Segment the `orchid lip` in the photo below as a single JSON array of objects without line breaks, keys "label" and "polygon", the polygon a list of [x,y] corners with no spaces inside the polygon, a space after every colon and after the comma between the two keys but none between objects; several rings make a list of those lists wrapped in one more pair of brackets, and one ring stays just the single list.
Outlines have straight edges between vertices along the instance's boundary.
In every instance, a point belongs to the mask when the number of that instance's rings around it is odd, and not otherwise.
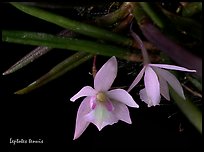
[{"label": "orchid lip", "polygon": [[114,108],[111,102],[104,92],[98,92],[96,96],[97,101],[98,101],[104,105],[107,109],[109,111],[113,111],[114,109]]}]

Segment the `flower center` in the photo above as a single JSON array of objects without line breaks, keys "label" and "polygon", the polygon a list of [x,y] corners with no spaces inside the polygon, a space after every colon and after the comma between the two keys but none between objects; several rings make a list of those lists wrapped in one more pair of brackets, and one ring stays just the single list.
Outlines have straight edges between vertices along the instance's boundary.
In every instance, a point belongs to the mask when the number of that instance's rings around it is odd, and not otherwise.
[{"label": "flower center", "polygon": [[106,95],[102,92],[98,92],[100,93],[97,93],[96,97],[98,101],[102,102],[106,101]]}]

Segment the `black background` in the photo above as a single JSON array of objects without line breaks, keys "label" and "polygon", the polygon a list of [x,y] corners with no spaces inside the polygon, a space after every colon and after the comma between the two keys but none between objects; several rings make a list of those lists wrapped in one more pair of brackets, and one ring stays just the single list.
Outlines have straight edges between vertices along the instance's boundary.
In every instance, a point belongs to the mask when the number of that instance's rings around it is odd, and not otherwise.
[{"label": "black background", "polygon": [[[95,126],[91,123],[79,139],[73,141],[76,114],[82,98],[73,103],[68,100],[85,85],[93,86],[93,79],[89,72],[91,72],[92,60],[87,61],[87,62],[50,83],[28,94],[22,95],[15,95],[13,93],[29,84],[50,70],[51,68],[74,52],[65,50],[55,49],[31,64],[15,73],[6,76],[0,75],[0,97],[3,120],[3,126],[6,134],[5,141],[9,151],[18,150],[25,148],[29,150],[34,149],[42,149],[55,148],[59,150],[63,149],[67,151],[73,148],[84,148],[93,150],[114,148],[115,149],[129,149],[136,150],[139,148],[167,148],[191,148],[196,149],[201,147],[201,136],[197,131],[180,112],[178,108],[172,102],[162,101],[165,105],[149,108],[140,101],[137,94],[140,88],[135,88],[131,93],[141,107],[138,109],[129,108],[132,121],[132,126],[121,121],[111,126],[107,126],[99,132]],[[19,30],[43,32],[55,34],[62,30],[62,28],[23,13],[12,6],[8,4],[1,3],[1,25],[2,29],[13,30]],[[6,43],[1,43],[0,56],[0,73],[2,73],[22,57],[35,48],[34,46]],[[114,86],[129,85],[134,78],[129,76],[124,69],[120,68]],[[9,138],[18,139],[42,139],[44,144],[19,144],[13,145],[9,143]],[[97,59],[97,64],[98,70],[109,58],[99,56]],[[170,119],[168,117],[176,112]],[[179,128],[181,123],[181,129]]]}]

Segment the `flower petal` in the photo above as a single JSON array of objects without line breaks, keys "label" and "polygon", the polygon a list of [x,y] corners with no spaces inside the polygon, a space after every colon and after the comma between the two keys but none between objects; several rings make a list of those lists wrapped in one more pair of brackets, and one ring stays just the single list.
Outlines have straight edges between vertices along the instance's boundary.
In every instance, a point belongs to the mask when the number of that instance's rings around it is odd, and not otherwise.
[{"label": "flower petal", "polygon": [[89,113],[85,116],[87,121],[91,122],[97,127],[99,131],[104,127],[107,125],[111,125],[117,122],[118,122],[117,116],[116,118],[112,113],[113,112],[109,112],[105,106],[105,105],[99,102],[97,102],[96,108]]},{"label": "flower petal", "polygon": [[98,91],[107,91],[111,86],[116,77],[117,73],[117,61],[115,57],[114,56],[108,60],[101,68],[96,74],[94,81],[94,88]]},{"label": "flower petal", "polygon": [[158,74],[160,86],[160,92],[161,94],[165,99],[169,101],[170,99],[169,90],[167,81],[162,77]]},{"label": "flower petal", "polygon": [[152,104],[153,105],[155,106],[156,104],[157,106],[160,101],[160,87],[157,75],[156,74],[150,66],[147,66],[145,71],[144,80],[145,88],[148,98]]},{"label": "flower petal", "polygon": [[155,69],[158,74],[165,79],[174,90],[184,99],[185,99],[185,98],[182,87],[180,83],[176,77],[171,73],[166,70],[158,68]]},{"label": "flower petal", "polygon": [[136,86],[141,79],[144,73],[145,69],[145,67],[143,67],[143,68],[137,76],[133,82],[130,86],[128,90],[129,93],[133,88],[135,86]]},{"label": "flower petal", "polygon": [[84,87],[76,94],[69,100],[74,101],[81,97],[86,96],[92,96],[96,95],[97,92],[91,87],[90,86],[86,86]]},{"label": "flower petal", "polygon": [[90,105],[89,101],[90,103],[90,97],[86,97],[81,103],[78,110],[77,114],[76,123],[74,136],[74,140],[78,138],[85,130],[88,126],[90,122],[87,121],[84,116],[91,111]]},{"label": "flower petal", "polygon": [[[139,95],[140,93],[140,99],[145,102],[148,106],[149,107],[153,106],[153,103],[149,97],[147,95],[145,88],[141,90],[140,89]],[[154,105],[154,106],[160,104],[158,103]]]},{"label": "flower petal", "polygon": [[151,66],[162,68],[166,69],[175,70],[181,71],[192,72],[196,72],[196,70],[192,70],[182,67],[173,65],[163,64],[148,64]]},{"label": "flower petal", "polygon": [[109,98],[113,100],[118,101],[131,107],[136,107],[138,108],[139,106],[134,100],[130,94],[126,91],[122,89],[113,89],[115,90],[111,90],[106,93]]},{"label": "flower petal", "polygon": [[118,119],[123,121],[129,124],[133,123],[132,122],[130,116],[129,111],[126,105],[122,103],[116,101],[112,101],[113,107],[114,105],[114,109],[113,113]]}]

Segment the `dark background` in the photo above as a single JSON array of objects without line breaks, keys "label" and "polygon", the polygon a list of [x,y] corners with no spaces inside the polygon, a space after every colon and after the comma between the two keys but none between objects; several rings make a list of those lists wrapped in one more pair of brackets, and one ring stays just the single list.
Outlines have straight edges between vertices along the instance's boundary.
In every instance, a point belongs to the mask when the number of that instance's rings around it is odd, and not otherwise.
[{"label": "dark background", "polygon": [[[68,100],[85,85],[93,86],[93,79],[90,74],[92,66],[92,59],[87,62],[50,83],[28,94],[22,95],[15,95],[14,92],[26,86],[50,70],[51,68],[74,52],[65,50],[55,49],[17,72],[6,76],[0,75],[0,97],[3,120],[3,126],[6,134],[5,141],[9,151],[25,148],[29,150],[34,149],[41,149],[56,148],[59,150],[63,149],[67,151],[73,148],[84,148],[93,150],[114,148],[115,149],[125,149],[152,148],[191,148],[196,149],[201,147],[201,136],[182,114],[172,101],[161,101],[162,105],[155,107],[147,108],[147,106],[139,100],[137,93],[140,88],[135,88],[131,93],[141,108],[137,109],[129,108],[132,121],[132,126],[121,121],[111,126],[107,126],[99,132],[95,126],[91,123],[79,139],[73,141],[75,125],[75,120],[78,108],[82,99],[77,100],[74,104]],[[52,24],[23,13],[12,6],[4,3],[0,3],[1,17],[1,28],[8,30],[20,30],[42,32],[54,34],[60,32],[62,28]],[[0,73],[2,73],[25,55],[36,47],[25,45],[1,42],[0,55]],[[119,68],[118,76],[113,86],[118,86],[129,85],[132,81],[134,77],[127,74],[127,68]],[[18,139],[42,139],[44,144],[21,144],[13,145],[9,143],[9,138]],[[108,59],[107,57],[98,56],[97,61],[98,70]],[[62,12],[68,16],[68,13]]]}]

